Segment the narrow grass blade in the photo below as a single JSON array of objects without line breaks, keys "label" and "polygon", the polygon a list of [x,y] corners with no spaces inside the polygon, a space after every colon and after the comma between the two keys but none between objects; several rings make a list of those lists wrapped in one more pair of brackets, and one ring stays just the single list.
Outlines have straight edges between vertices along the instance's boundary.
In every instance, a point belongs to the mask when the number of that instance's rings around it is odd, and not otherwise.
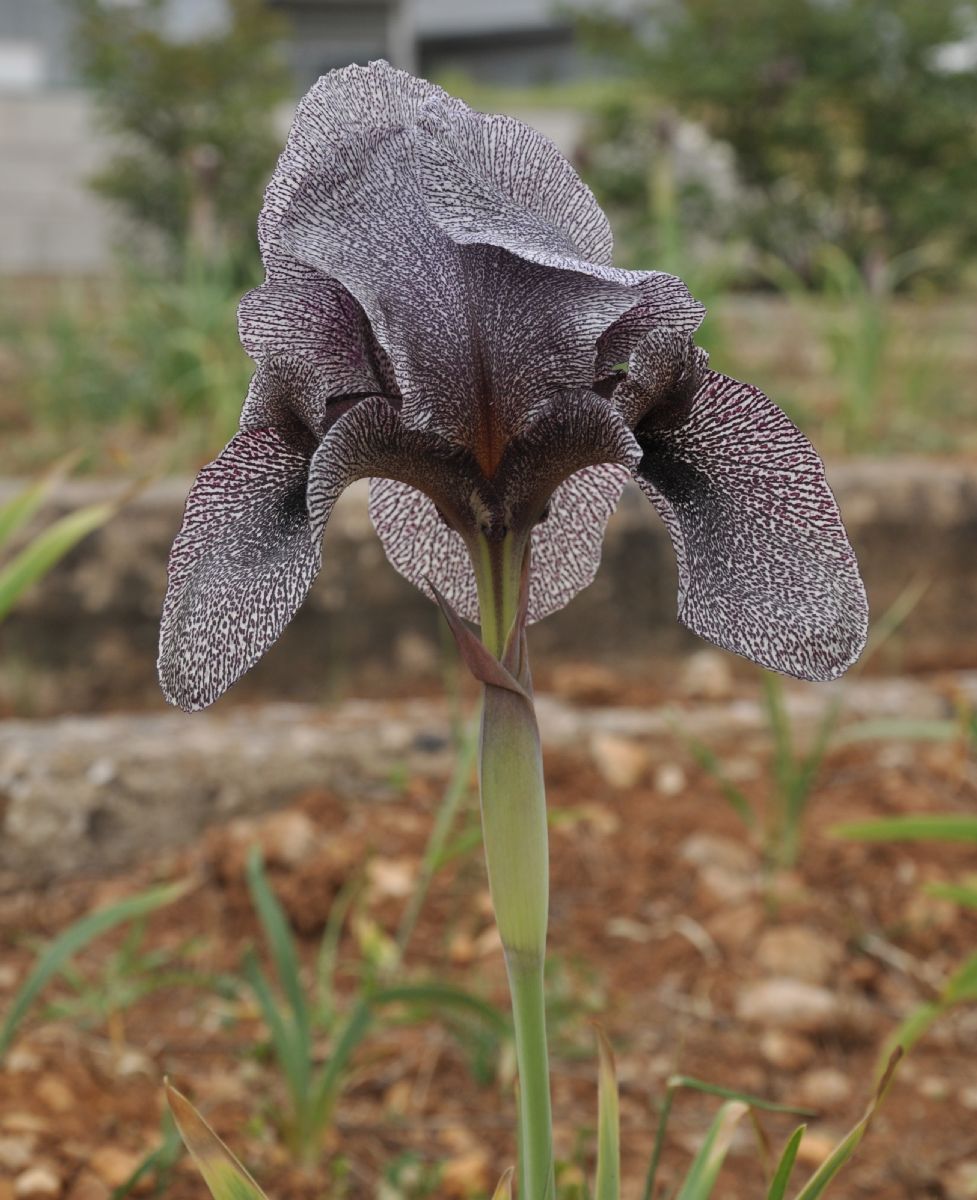
[{"label": "narrow grass blade", "polygon": [[860,721],[839,733],[837,741],[839,745],[875,740],[889,740],[952,741],[961,736],[961,726],[956,722],[948,719],[936,720],[917,720],[892,718]]},{"label": "narrow grass blade", "polygon": [[0,549],[26,524],[42,505],[54,487],[66,476],[70,473],[80,458],[79,451],[72,451],[50,467],[37,481],[22,490],[0,507]]},{"label": "narrow grass blade", "polygon": [[853,840],[874,841],[939,840],[954,842],[977,842],[977,815],[953,814],[922,814],[845,823],[831,827],[831,835]]},{"label": "narrow grass blade", "polygon": [[64,516],[44,530],[16,555],[0,572],[0,621],[4,618],[26,589],[43,576],[82,539],[109,520],[117,510],[116,504],[103,503],[90,506]]},{"label": "narrow grass blade", "polygon": [[800,1144],[806,1131],[806,1125],[800,1125],[794,1131],[787,1143],[772,1179],[767,1195],[767,1200],[784,1200],[789,1182],[792,1174]]},{"label": "narrow grass blade", "polygon": [[966,907],[977,909],[977,886],[958,884],[931,883],[925,886],[926,893],[937,898],[946,899]]},{"label": "narrow grass blade", "polygon": [[513,1168],[509,1167],[500,1180],[493,1195],[493,1200],[512,1200],[512,1190]]},{"label": "narrow grass blade", "polygon": [[722,1105],[707,1134],[702,1146],[696,1156],[675,1200],[708,1200],[712,1193],[739,1121],[749,1112],[749,1106],[739,1101],[730,1100]]},{"label": "narrow grass blade", "polygon": [[446,983],[433,982],[418,984],[407,984],[380,989],[370,994],[371,1003],[375,1006],[388,1005],[400,1003],[431,1008],[451,1009],[469,1012],[478,1018],[500,1036],[509,1036],[512,1032],[511,1024],[505,1013],[497,1007],[462,988]]},{"label": "narrow grass blade", "polygon": [[903,1052],[899,1048],[893,1054],[876,1090],[875,1094],[861,1119],[828,1157],[797,1196],[795,1200],[815,1200],[822,1195],[843,1166],[848,1162],[870,1128],[871,1123],[891,1084],[895,1070]]},{"label": "narrow grass blade", "polygon": [[184,1096],[166,1081],[165,1086],[166,1098],[185,1144],[215,1200],[267,1200],[260,1187]]},{"label": "narrow grass blade", "polygon": [[977,954],[974,954],[955,970],[941,993],[946,1004],[954,1004],[964,1001],[968,1001],[977,997]]},{"label": "narrow grass blade", "polygon": [[718,785],[724,797],[749,830],[753,831],[757,825],[756,816],[744,792],[728,779],[716,754],[702,742],[693,738],[683,738],[686,747],[699,767],[705,771]]},{"label": "narrow grass blade", "polygon": [[270,1035],[273,1049],[296,1106],[301,1105],[307,1090],[309,1075],[309,1047],[303,1043],[300,1034],[279,1007],[267,977],[262,970],[255,953],[251,949],[245,956],[243,967],[245,977],[252,989]]},{"label": "narrow grass blade", "polygon": [[642,1200],[651,1200],[663,1149],[668,1121],[677,1091],[685,1088],[739,1102],[752,1109],[789,1114],[797,1116],[815,1116],[812,1111],[784,1105],[684,1075],[673,1075],[668,1080],[657,1127],[655,1141],[642,1193]]},{"label": "narrow grass blade", "polygon": [[599,1054],[598,1153],[595,1186],[595,1200],[620,1200],[620,1135],[619,1098],[614,1057],[609,1041],[599,1027],[595,1027]]},{"label": "narrow grass blade", "polygon": [[38,957],[27,979],[14,998],[0,1029],[0,1061],[9,1047],[18,1027],[36,998],[50,980],[63,969],[69,959],[97,937],[124,922],[137,919],[176,900],[188,890],[189,885],[185,880],[143,892],[96,911],[79,920],[57,937]]},{"label": "narrow grass blade", "polygon": [[259,849],[253,846],[247,860],[247,881],[252,900],[264,931],[280,983],[291,1007],[296,1027],[303,1042],[309,1043],[310,1025],[306,1000],[301,980],[298,952],[285,912],[268,883]]}]

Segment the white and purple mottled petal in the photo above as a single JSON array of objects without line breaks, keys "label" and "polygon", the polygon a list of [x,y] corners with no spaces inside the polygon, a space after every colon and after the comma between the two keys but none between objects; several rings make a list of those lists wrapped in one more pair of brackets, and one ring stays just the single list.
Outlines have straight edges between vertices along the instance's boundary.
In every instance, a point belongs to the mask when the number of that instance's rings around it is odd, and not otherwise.
[{"label": "white and purple mottled petal", "polygon": [[320,552],[310,537],[305,501],[306,481],[313,444],[310,439],[293,439],[272,428],[238,433],[216,460],[202,469],[188,497],[182,527],[174,543],[169,560],[169,581],[162,615],[158,669],[165,698],[189,712],[211,704],[262,656],[280,634],[304,599],[320,567]]},{"label": "white and purple mottled petal", "polygon": [[661,272],[651,272],[635,288],[637,302],[605,331],[598,340],[595,373],[597,381],[613,376],[618,368],[631,362],[634,353],[648,335],[673,336],[680,341],[687,341],[698,329],[705,315],[705,307],[693,297],[682,280],[675,276]]},{"label": "white and purple mottled petal", "polygon": [[[533,528],[531,538],[528,622],[533,623],[565,606],[576,594],[592,582],[599,566],[605,527],[618,502],[629,472],[616,464],[602,464],[581,469],[559,485],[549,501],[547,518]],[[469,553],[461,536],[446,524],[430,498],[405,483],[375,477],[370,486],[370,515],[391,564],[413,584],[433,598],[429,583],[433,582],[461,617],[474,623],[479,621],[477,590]]]},{"label": "white and purple mottled petal", "polygon": [[757,388],[709,371],[704,382],[687,403],[653,409],[635,432],[644,454],[635,476],[668,527],[679,564],[679,618],[697,634],[772,669],[809,680],[832,680],[854,663],[864,646],[868,620],[866,597],[856,562],[818,454],[786,415]]}]

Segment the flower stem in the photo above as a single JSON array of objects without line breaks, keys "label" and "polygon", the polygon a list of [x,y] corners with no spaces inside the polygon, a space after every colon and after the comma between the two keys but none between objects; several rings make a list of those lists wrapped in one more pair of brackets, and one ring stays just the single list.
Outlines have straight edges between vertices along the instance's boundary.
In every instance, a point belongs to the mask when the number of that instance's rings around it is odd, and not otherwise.
[{"label": "flower stem", "polygon": [[512,1000],[520,1090],[520,1200],[551,1200],[555,1194],[550,1090],[545,1017],[544,978],[549,884],[548,837],[541,750],[521,629],[509,636],[518,618],[524,547],[507,541],[483,546],[475,557],[484,642],[526,689],[524,694],[491,685],[485,686],[479,771],[483,835],[490,891],[504,951]]}]

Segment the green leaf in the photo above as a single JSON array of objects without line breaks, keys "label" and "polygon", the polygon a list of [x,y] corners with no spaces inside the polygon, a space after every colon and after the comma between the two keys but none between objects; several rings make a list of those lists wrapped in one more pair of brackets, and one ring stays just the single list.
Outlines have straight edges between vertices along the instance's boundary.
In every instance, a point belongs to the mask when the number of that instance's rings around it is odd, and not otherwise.
[{"label": "green leaf", "polygon": [[752,1108],[770,1112],[812,1117],[816,1115],[814,1111],[794,1106],[784,1105],[747,1093],[706,1082],[693,1077],[681,1075],[674,1075],[667,1081],[669,1089],[685,1088],[703,1093],[741,1102]]},{"label": "green leaf", "polygon": [[610,1043],[601,1029],[596,1027],[599,1057],[599,1085],[598,1150],[595,1189],[595,1200],[620,1200],[620,1134],[619,1099],[614,1058]]},{"label": "green leaf", "polygon": [[977,816],[952,814],[919,814],[846,823],[834,826],[829,831],[832,835],[853,840],[876,841],[942,840],[953,842],[977,842]]},{"label": "green leaf", "polygon": [[25,488],[0,507],[0,549],[31,519],[41,506],[52,490],[72,469],[77,463],[80,456],[77,451],[73,451],[57,462],[34,483]]},{"label": "green leaf", "polygon": [[964,906],[977,909],[977,885],[932,883],[925,886],[926,893],[937,898],[946,899]]},{"label": "green leaf", "polygon": [[71,957],[100,935],[126,921],[137,919],[176,900],[188,891],[189,885],[185,880],[143,892],[96,911],[82,918],[59,935],[38,957],[27,979],[16,995],[0,1029],[0,1061],[9,1048],[17,1028],[36,998],[53,976],[59,973]]},{"label": "green leaf", "polygon": [[829,1184],[850,1159],[870,1128],[871,1123],[891,1084],[895,1069],[904,1051],[898,1048],[893,1054],[879,1083],[875,1094],[862,1118],[832,1152],[797,1196],[795,1200],[817,1200],[826,1190]]},{"label": "green leaf", "polygon": [[697,764],[717,783],[724,797],[746,826],[751,831],[757,827],[757,818],[745,793],[729,780],[716,754],[707,746],[696,738],[683,738],[687,749]]},{"label": "green leaf", "polygon": [[512,1031],[509,1019],[502,1010],[461,987],[446,983],[429,982],[418,984],[407,984],[383,988],[371,993],[370,1000],[376,1006],[400,1003],[467,1011],[478,1017],[499,1036],[509,1036]]},{"label": "green leaf", "polygon": [[214,1132],[189,1101],[166,1081],[164,1085],[168,1103],[185,1144],[215,1200],[267,1200],[261,1189],[246,1170]]},{"label": "green leaf", "polygon": [[709,1200],[739,1121],[749,1112],[749,1105],[739,1101],[729,1100],[722,1105],[708,1132],[704,1141],[694,1160],[675,1200]]},{"label": "green leaf", "polygon": [[945,1004],[953,1004],[977,998],[977,954],[974,954],[956,969],[943,989],[942,997]]},{"label": "green leaf", "polygon": [[104,503],[90,506],[64,516],[43,531],[0,570],[0,621],[4,618],[26,589],[43,576],[82,539],[109,520],[117,510],[116,504]]},{"label": "green leaf", "polygon": [[268,883],[259,849],[253,846],[247,860],[247,881],[252,900],[264,931],[280,983],[288,999],[296,1026],[302,1042],[308,1045],[310,1041],[310,1024],[306,1000],[301,980],[298,952],[285,912]]},{"label": "green leaf", "polygon": [[948,720],[919,720],[893,718],[858,722],[838,734],[838,744],[849,744],[872,740],[890,740],[953,741],[962,735],[961,726],[956,722]]},{"label": "green leaf", "polygon": [[799,1147],[807,1127],[801,1124],[794,1131],[786,1145],[771,1182],[767,1195],[767,1200],[783,1200],[786,1195],[786,1191],[795,1163]]}]

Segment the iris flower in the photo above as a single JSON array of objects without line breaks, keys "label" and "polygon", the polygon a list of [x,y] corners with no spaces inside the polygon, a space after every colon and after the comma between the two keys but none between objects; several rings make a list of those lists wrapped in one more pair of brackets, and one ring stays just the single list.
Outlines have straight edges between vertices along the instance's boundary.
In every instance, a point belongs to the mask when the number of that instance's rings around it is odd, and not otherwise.
[{"label": "iris flower", "polygon": [[868,613],[856,563],[816,451],[782,411],[756,388],[713,371],[692,340],[705,312],[680,280],[668,274],[614,267],[609,223],[588,188],[547,138],[511,117],[477,113],[439,88],[380,62],[333,72],[319,80],[302,102],[261,208],[258,231],[267,279],[239,305],[240,340],[257,365],[236,434],[218,458],[199,472],[171,554],[158,666],[166,698],[190,711],[210,705],[270,648],[302,602],[320,568],[322,534],[337,498],[354,480],[370,477],[370,514],[393,567],[430,594],[438,591],[459,616],[485,624],[487,599],[528,573],[527,621],[536,621],[566,604],[596,573],[604,527],[631,475],[668,527],[679,566],[678,617],[697,634],[770,668],[808,679],[831,679],[855,661],[864,643]]}]

